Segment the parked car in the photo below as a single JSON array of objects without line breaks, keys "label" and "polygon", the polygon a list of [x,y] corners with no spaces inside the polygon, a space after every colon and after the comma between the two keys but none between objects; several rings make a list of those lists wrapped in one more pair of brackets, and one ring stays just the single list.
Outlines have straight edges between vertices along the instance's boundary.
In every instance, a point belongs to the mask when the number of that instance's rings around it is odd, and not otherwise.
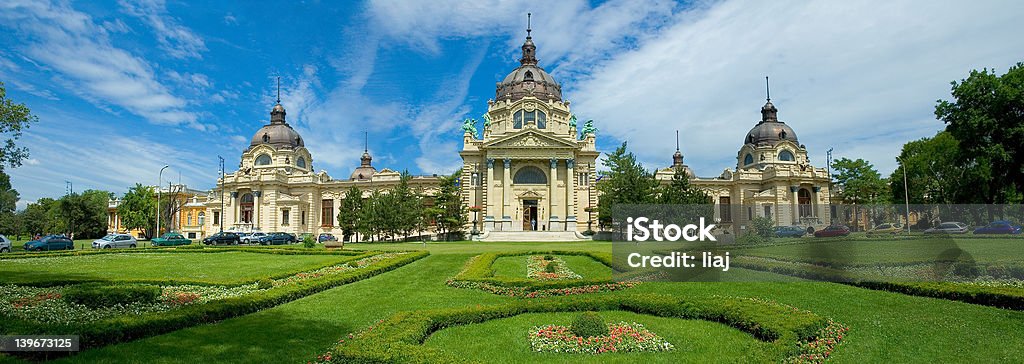
[{"label": "parked car", "polygon": [[1007,221],[1003,220],[1001,221],[995,221],[983,227],[978,228],[974,230],[974,234],[1020,234],[1022,230],[1021,226],[1016,226]]},{"label": "parked car", "polygon": [[203,239],[203,244],[208,245],[218,245],[223,244],[232,245],[236,245],[240,243],[240,239],[237,233],[229,232],[218,232]]},{"label": "parked car", "polygon": [[930,228],[924,231],[925,234],[964,234],[968,232],[969,228],[968,226],[960,222],[942,222],[938,226]]},{"label": "parked car", "polygon": [[804,227],[798,226],[778,226],[775,230],[775,235],[780,238],[787,237],[801,237],[805,235],[807,231]]},{"label": "parked car", "polygon": [[171,233],[166,233],[162,236],[158,238],[155,238],[151,240],[153,246],[171,246],[188,245],[192,244],[192,240],[185,238],[181,233],[169,232]]},{"label": "parked car", "polygon": [[850,230],[846,226],[836,225],[831,225],[825,228],[814,232],[814,237],[830,237],[847,236],[850,234]]},{"label": "parked car", "polygon": [[274,232],[265,236],[260,239],[260,245],[280,245],[294,243],[298,241],[295,236],[287,233],[279,232]]},{"label": "parked car", "polygon": [[25,251],[40,251],[63,250],[74,250],[74,244],[72,240],[61,235],[49,235],[32,241],[26,242],[23,247]]},{"label": "parked car", "polygon": [[317,240],[319,243],[323,243],[327,241],[337,241],[337,239],[333,234],[327,233],[321,233],[318,238]]},{"label": "parked car", "polygon": [[262,237],[267,236],[267,233],[261,232],[251,232],[253,233],[242,234],[240,237],[240,242],[248,244],[254,243],[258,243]]},{"label": "parked car", "polygon": [[905,232],[905,230],[900,224],[894,223],[884,223],[878,225],[871,229],[867,231],[867,235],[877,235],[884,234],[893,235]]},{"label": "parked car", "polygon": [[92,249],[134,248],[137,246],[137,241],[134,236],[127,234],[109,234],[92,242]]},{"label": "parked car", "polygon": [[5,253],[10,252],[12,248],[12,244],[10,240],[4,235],[0,234],[0,253]]}]

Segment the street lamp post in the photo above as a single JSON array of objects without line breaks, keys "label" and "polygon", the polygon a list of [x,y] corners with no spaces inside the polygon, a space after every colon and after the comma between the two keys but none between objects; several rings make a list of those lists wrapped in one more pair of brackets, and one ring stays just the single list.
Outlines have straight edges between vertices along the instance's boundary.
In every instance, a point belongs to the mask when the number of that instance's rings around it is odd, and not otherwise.
[{"label": "street lamp post", "polygon": [[158,176],[158,182],[157,189],[158,193],[157,210],[157,216],[155,236],[160,236],[160,217],[161,213],[160,206],[161,195],[162,175],[163,171],[169,167],[167,164],[160,169]]},{"label": "street lamp post", "polygon": [[221,205],[217,222],[219,227],[219,231],[223,233],[224,202],[224,198],[225,186],[226,181],[225,179],[224,162],[224,158],[218,155],[221,171]]},{"label": "street lamp post", "polygon": [[906,170],[906,165],[904,161],[898,156],[895,158],[900,162],[902,171],[903,169],[904,182],[906,217],[906,224],[908,235],[910,232],[910,226],[909,203],[909,197],[907,177]]}]

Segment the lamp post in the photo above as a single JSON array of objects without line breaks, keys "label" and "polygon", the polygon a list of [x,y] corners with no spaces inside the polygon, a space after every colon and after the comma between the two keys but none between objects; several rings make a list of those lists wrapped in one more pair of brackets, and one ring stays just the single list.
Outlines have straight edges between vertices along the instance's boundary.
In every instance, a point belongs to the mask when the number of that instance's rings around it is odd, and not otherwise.
[{"label": "lamp post", "polygon": [[910,234],[910,228],[909,201],[909,197],[908,186],[905,162],[898,156],[896,158],[900,163],[902,171],[903,169],[904,181],[905,200],[906,216],[906,221],[907,233]]},{"label": "lamp post", "polygon": [[831,165],[833,148],[827,149],[827,162],[826,167],[829,180],[828,192],[830,208],[829,212],[830,216],[830,225],[835,223],[835,214],[836,210],[834,207],[832,192],[833,187],[832,184]]},{"label": "lamp post", "polygon": [[224,203],[225,182],[226,183],[225,177],[224,164],[224,158],[218,155],[221,171],[221,200],[221,205],[217,222],[219,227],[219,230],[222,234],[223,230]]},{"label": "lamp post", "polygon": [[157,209],[157,213],[156,228],[155,235],[158,236],[160,235],[160,217],[161,213],[160,206],[161,195],[162,175],[163,171],[169,167],[167,164],[160,169],[158,176],[158,183],[157,188],[158,194]]}]

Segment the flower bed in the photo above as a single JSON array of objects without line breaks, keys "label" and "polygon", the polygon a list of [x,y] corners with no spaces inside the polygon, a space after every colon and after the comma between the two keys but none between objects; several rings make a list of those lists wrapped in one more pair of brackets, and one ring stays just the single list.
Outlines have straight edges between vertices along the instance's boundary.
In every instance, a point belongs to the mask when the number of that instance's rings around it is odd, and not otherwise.
[{"label": "flower bed", "polygon": [[[551,280],[582,279],[581,275],[577,274],[567,267],[564,261],[556,256],[532,255],[527,258],[527,277],[532,279],[543,280],[541,281]],[[555,272],[549,272],[545,269],[551,264],[555,264],[556,267]],[[544,259],[551,256],[551,259]]]},{"label": "flower bed", "polygon": [[523,298],[536,298],[560,296],[565,296],[603,292],[617,291],[636,286],[640,282],[617,282],[560,288],[542,289],[534,290],[530,287],[520,286],[503,286],[482,282],[447,280],[447,285],[455,288],[476,289],[495,294],[505,296]]},{"label": "flower bed", "polygon": [[830,320],[828,325],[820,330],[817,334],[814,339],[807,339],[797,342],[798,354],[787,358],[783,363],[792,364],[817,363],[822,363],[829,358],[843,339],[844,335],[850,328]]},{"label": "flower bed", "polygon": [[647,329],[642,324],[634,323],[620,322],[608,325],[609,331],[608,335],[589,337],[584,338],[573,334],[567,326],[551,325],[534,327],[530,330],[529,335],[531,350],[538,352],[574,353],[599,354],[609,352],[655,352],[672,351],[675,347],[670,343]]}]

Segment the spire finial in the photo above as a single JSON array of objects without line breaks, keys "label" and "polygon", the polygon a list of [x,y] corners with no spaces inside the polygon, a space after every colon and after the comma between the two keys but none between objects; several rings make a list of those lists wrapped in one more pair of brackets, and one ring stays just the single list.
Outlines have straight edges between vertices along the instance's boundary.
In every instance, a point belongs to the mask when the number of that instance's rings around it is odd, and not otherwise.
[{"label": "spire finial", "polygon": [[528,39],[531,38],[532,27],[531,26],[532,13],[528,13],[528,26],[527,31],[528,35],[527,37]]},{"label": "spire finial", "polygon": [[278,76],[277,79],[277,98],[276,103],[279,104],[280,104],[280,76]]},{"label": "spire finial", "polygon": [[679,132],[680,131],[676,130],[676,148],[678,152],[680,150],[679,143]]},{"label": "spire finial", "polygon": [[765,77],[766,81],[766,93],[767,101],[771,102],[770,101],[770,92],[769,81],[769,77],[767,76]]},{"label": "spire finial", "polygon": [[364,153],[368,153],[368,132],[366,131],[364,131]]}]

